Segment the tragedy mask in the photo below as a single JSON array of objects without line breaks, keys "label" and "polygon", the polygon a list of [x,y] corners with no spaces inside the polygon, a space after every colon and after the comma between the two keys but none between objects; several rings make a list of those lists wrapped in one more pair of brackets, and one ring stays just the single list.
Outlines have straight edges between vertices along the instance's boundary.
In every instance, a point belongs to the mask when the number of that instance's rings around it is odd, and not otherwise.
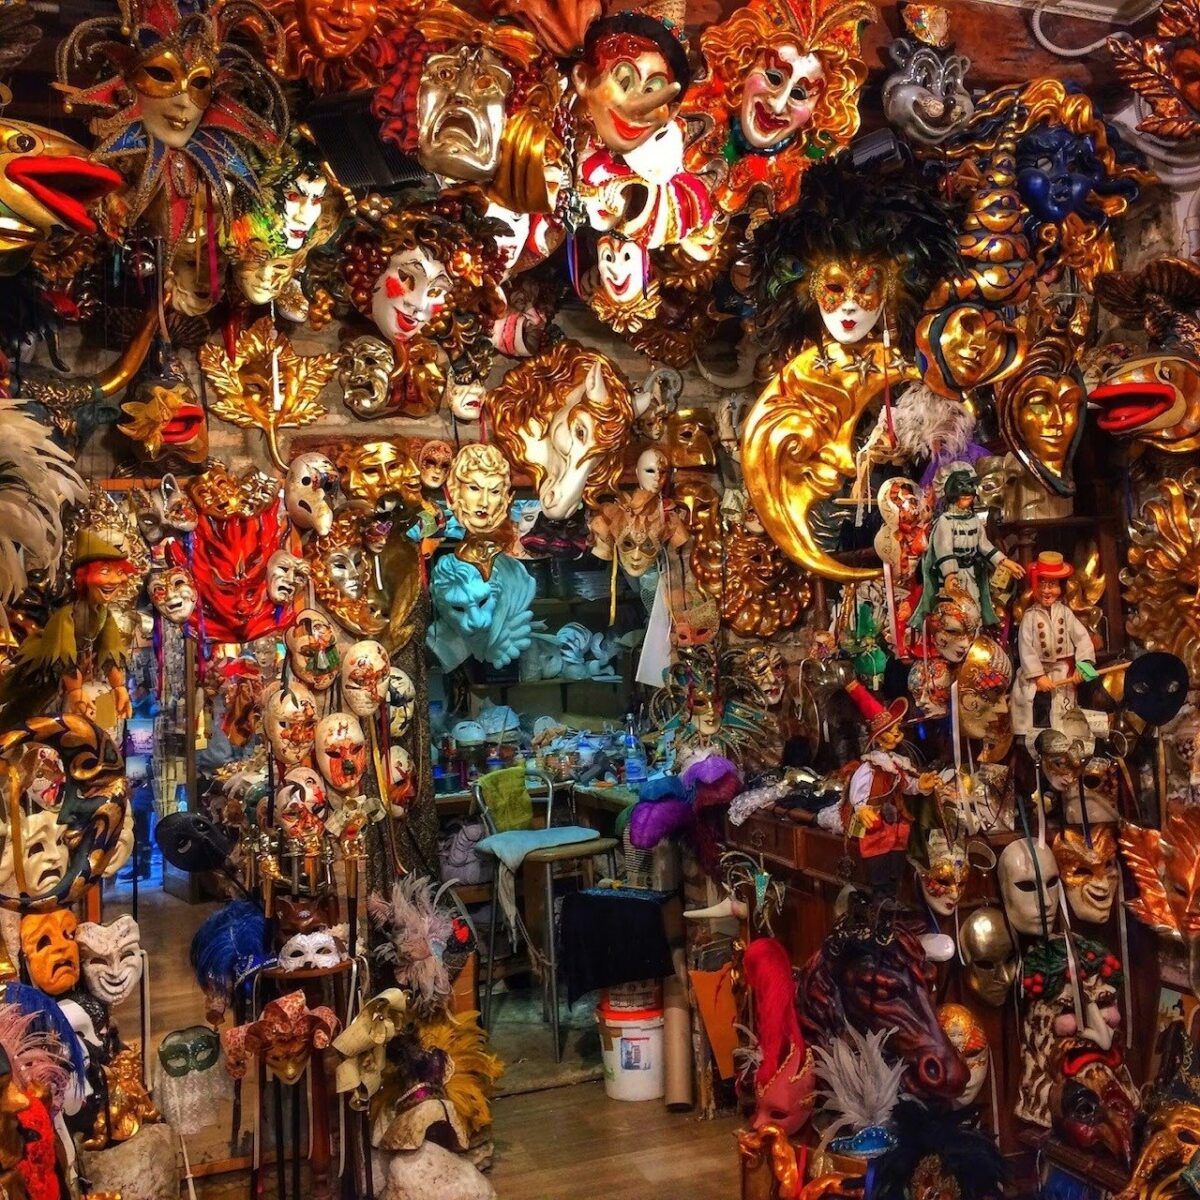
[{"label": "tragedy mask", "polygon": [[1068,904],[1073,915],[1079,920],[1094,924],[1105,924],[1110,917],[1116,897],[1118,884],[1117,841],[1112,825],[1093,825],[1088,828],[1090,842],[1083,828],[1070,827],[1063,830],[1054,838],[1052,849],[1059,871]]},{"label": "tragedy mask", "polygon": [[388,673],[387,696],[389,715],[389,730],[391,738],[401,738],[406,733],[415,713],[416,695],[413,681],[407,672],[396,666],[391,666]]},{"label": "tragedy mask", "polygon": [[506,104],[514,78],[497,54],[485,46],[459,45],[427,56],[417,90],[418,158],[425,170],[459,181],[484,182],[495,174],[499,160]]},{"label": "tragedy mask", "polygon": [[131,915],[123,914],[106,925],[85,922],[79,925],[76,934],[84,983],[92,994],[109,1006],[119,1005],[132,994],[141,979],[143,971],[139,926]]},{"label": "tragedy mask", "polygon": [[278,955],[279,966],[283,971],[312,970],[328,970],[336,967],[343,958],[332,933],[327,930],[319,930],[315,932],[294,934],[281,948]]},{"label": "tragedy mask", "polygon": [[195,581],[190,572],[181,567],[154,568],[147,576],[147,590],[153,607],[167,621],[181,626],[188,621],[195,609],[198,597]]},{"label": "tragedy mask", "polygon": [[317,709],[314,695],[304,683],[294,679],[286,685],[273,683],[264,693],[262,722],[265,735],[272,752],[278,761],[289,767],[299,766],[308,758],[313,749],[317,719]]},{"label": "tragedy mask", "polygon": [[1017,974],[1017,951],[1001,909],[989,906],[975,909],[962,920],[959,931],[959,948],[967,968],[966,980],[971,991],[987,1004],[998,1008],[1005,1004]]},{"label": "tragedy mask", "polygon": [[21,818],[20,841],[22,853],[19,857],[15,854],[15,839],[11,828],[3,840],[3,848],[0,852],[0,884],[6,885],[15,880],[19,891],[36,895],[52,889],[60,883],[66,874],[70,857],[70,849],[67,843],[68,826],[59,822],[59,809],[36,811]]},{"label": "tragedy mask", "polygon": [[404,817],[415,795],[416,768],[411,754],[401,746],[391,745],[389,749],[389,787],[388,798],[391,814],[395,819]]},{"label": "tragedy mask", "polygon": [[1017,932],[1032,936],[1043,936],[1054,929],[1059,905],[1059,890],[1061,883],[1057,863],[1049,847],[1037,844],[1028,838],[1021,838],[1005,847],[998,859],[998,879],[1005,912],[1012,926]]},{"label": "tragedy mask", "polygon": [[300,583],[308,578],[309,568],[305,560],[285,550],[278,550],[271,555],[267,565],[268,580],[267,585],[267,595],[274,604],[289,605],[295,599]]},{"label": "tragedy mask", "polygon": [[309,608],[301,610],[285,632],[284,640],[292,673],[316,692],[325,692],[338,677],[340,663],[335,629],[329,618],[319,610]]},{"label": "tragedy mask", "polygon": [[337,380],[343,394],[343,403],[354,416],[364,420],[371,420],[387,412],[390,406],[392,375],[395,365],[395,353],[389,343],[371,335],[360,335],[345,343],[340,350]]},{"label": "tragedy mask", "polygon": [[493,533],[508,522],[508,510],[512,495],[511,470],[507,459],[495,445],[474,443],[462,447],[454,458],[449,475],[447,485],[452,512],[468,535],[482,536]]},{"label": "tragedy mask", "polygon": [[968,1067],[969,1077],[965,1090],[952,1102],[954,1108],[965,1108],[971,1106],[978,1097],[989,1070],[990,1052],[986,1035],[976,1016],[965,1006],[957,1004],[942,1004],[938,1010],[938,1021],[949,1040]]},{"label": "tragedy mask", "polygon": [[304,452],[294,457],[289,464],[284,484],[284,503],[289,517],[299,530],[316,532],[319,536],[327,536],[332,525],[335,503],[340,487],[339,473],[331,460],[323,454],[315,452]]},{"label": "tragedy mask", "polygon": [[857,344],[869,335],[876,326],[891,291],[891,267],[879,261],[851,259],[847,261],[831,260],[822,264],[813,272],[809,286],[823,323],[830,336],[841,345]]},{"label": "tragedy mask", "polygon": [[407,342],[421,333],[430,322],[447,307],[454,284],[444,264],[419,246],[403,248],[392,256],[372,286],[371,315],[378,329],[394,342]]},{"label": "tragedy mask", "polygon": [[329,786],[340,795],[344,796],[359,792],[366,768],[367,752],[366,739],[361,725],[356,717],[349,713],[334,712],[325,717],[316,725],[315,754],[317,766]]},{"label": "tragedy mask", "polygon": [[75,988],[79,984],[80,970],[80,954],[76,939],[78,920],[71,909],[59,909],[43,914],[30,914],[22,917],[20,923],[20,946],[32,984],[50,996],[58,996]]},{"label": "tragedy mask", "polygon": [[431,440],[423,444],[417,456],[417,465],[420,473],[422,487],[429,491],[440,493],[447,483],[455,454],[454,449],[447,441]]},{"label": "tragedy mask", "polygon": [[364,719],[372,717],[388,697],[390,663],[387,651],[378,641],[364,640],[353,644],[344,655],[341,665],[342,697],[344,705],[356,716]]},{"label": "tragedy mask", "polygon": [[949,839],[939,830],[930,830],[928,837],[928,866],[917,866],[917,875],[922,894],[931,910],[939,916],[949,916],[958,906],[969,876],[969,866],[965,845]]}]

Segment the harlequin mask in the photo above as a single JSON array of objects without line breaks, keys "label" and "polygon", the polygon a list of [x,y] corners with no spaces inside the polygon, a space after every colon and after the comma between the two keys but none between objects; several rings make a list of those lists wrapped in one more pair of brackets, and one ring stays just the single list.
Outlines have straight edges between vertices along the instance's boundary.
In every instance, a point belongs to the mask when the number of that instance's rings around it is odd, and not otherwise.
[{"label": "harlequin mask", "polygon": [[163,618],[176,625],[182,625],[188,621],[195,609],[198,597],[195,582],[188,570],[177,567],[153,569],[148,575],[147,588],[153,607]]},{"label": "harlequin mask", "polygon": [[685,407],[678,409],[667,418],[665,448],[674,469],[704,468],[716,467],[718,461],[714,444],[715,428],[710,410],[702,408]]},{"label": "harlequin mask", "polygon": [[396,818],[404,817],[415,795],[415,765],[409,752],[400,746],[392,745],[389,749],[389,803],[392,816]]},{"label": "harlequin mask", "polygon": [[387,689],[387,701],[389,708],[389,731],[392,738],[402,738],[407,731],[415,712],[416,697],[414,684],[407,672],[397,666],[390,666]]},{"label": "harlequin mask", "polygon": [[131,915],[123,914],[107,925],[84,922],[77,927],[76,941],[79,949],[85,986],[98,999],[110,1006],[119,1005],[133,993],[143,974],[139,926]]},{"label": "harlequin mask", "polygon": [[356,793],[360,788],[366,767],[367,751],[365,735],[357,717],[346,713],[332,713],[321,720],[316,727],[316,761],[319,770],[332,789],[341,795]]},{"label": "harlequin mask", "polygon": [[279,951],[278,960],[280,968],[285,971],[306,970],[324,970],[334,968],[343,958],[331,932],[326,930],[307,933],[297,933],[290,938]]},{"label": "harlequin mask", "polygon": [[1000,908],[984,907],[973,910],[963,919],[959,931],[959,947],[967,968],[966,980],[971,991],[985,1002],[995,1007],[1004,1005],[1017,975],[1017,959],[1016,948]]},{"label": "harlequin mask", "polygon": [[940,830],[931,830],[928,836],[928,866],[916,868],[922,894],[932,911],[940,916],[949,916],[958,906],[969,875],[969,867],[965,845],[948,840]]},{"label": "harlequin mask", "polygon": [[938,1020],[947,1037],[968,1067],[969,1077],[965,1090],[953,1101],[954,1108],[966,1108],[974,1103],[981,1090],[989,1069],[989,1048],[986,1034],[975,1015],[967,1008],[958,1004],[944,1004],[938,1008]]},{"label": "harlequin mask", "polygon": [[597,239],[597,275],[600,285],[611,304],[619,310],[625,306],[645,304],[648,293],[652,269],[648,251],[635,241],[617,234],[604,234]]},{"label": "harlequin mask", "polygon": [[462,45],[427,57],[417,91],[418,159],[427,171],[456,180],[478,183],[492,178],[499,162],[506,103],[514,78],[496,54],[486,47]]},{"label": "harlequin mask", "polygon": [[447,306],[453,286],[453,282],[444,264],[419,247],[405,248],[391,257],[383,271],[376,280],[372,291],[371,316],[378,328],[392,341],[407,342],[416,336]]},{"label": "harlequin mask", "polygon": [[352,645],[343,658],[341,666],[342,694],[343,703],[356,716],[364,719],[373,717],[387,698],[390,666],[389,656],[384,646],[377,641],[363,640]]},{"label": "harlequin mask", "polygon": [[1023,837],[1005,847],[998,859],[998,879],[1005,911],[1012,926],[1017,932],[1032,936],[1043,936],[1054,929],[1059,905],[1060,878],[1058,868],[1051,850]]},{"label": "harlequin mask", "polygon": [[1068,904],[1072,913],[1078,920],[1095,924],[1105,924],[1110,917],[1116,896],[1118,882],[1117,841],[1111,825],[1094,825],[1090,827],[1091,839],[1090,846],[1082,830],[1075,828],[1064,829],[1053,840],[1052,849],[1059,869]]},{"label": "harlequin mask", "polygon": [[58,811],[62,803],[66,779],[62,758],[51,746],[39,745],[31,748],[33,754],[27,754],[21,764],[21,774],[25,794],[37,809]]},{"label": "harlequin mask", "polygon": [[511,473],[508,461],[495,445],[470,444],[461,448],[453,461],[448,480],[449,501],[453,513],[468,535],[485,535],[493,533],[508,521],[508,508],[512,497]]},{"label": "harlequin mask", "polygon": [[78,921],[71,909],[60,909],[48,913],[22,916],[20,924],[20,943],[30,979],[34,986],[51,996],[58,996],[75,988],[79,984],[80,970],[80,959],[76,936]]},{"label": "harlequin mask", "polygon": [[890,292],[890,268],[881,262],[852,260],[845,263],[835,260],[823,264],[813,272],[810,283],[813,298],[816,302],[826,329],[836,342],[847,346],[861,341],[876,327]]},{"label": "harlequin mask", "polygon": [[391,345],[377,337],[370,335],[362,335],[352,339],[341,348],[337,378],[346,408],[355,416],[364,420],[375,419],[390,408],[392,375],[395,365],[395,355]]},{"label": "harlequin mask", "polygon": [[317,609],[303,609],[284,634],[289,664],[294,675],[318,693],[326,691],[338,676],[340,664],[335,630],[330,619]]},{"label": "harlequin mask", "polygon": [[266,1003],[260,1019],[249,1024],[226,1030],[221,1034],[228,1072],[235,1079],[241,1079],[246,1073],[249,1055],[262,1055],[270,1075],[290,1085],[300,1078],[313,1052],[327,1047],[341,1026],[336,1016],[328,1007],[307,1008],[303,991],[296,991]]},{"label": "harlequin mask", "polygon": [[338,471],[327,456],[313,451],[296,455],[289,464],[284,486],[284,502],[289,518],[301,531],[313,530],[321,537],[329,533],[333,519],[333,503],[338,495],[340,484]]},{"label": "harlequin mask", "polygon": [[263,703],[263,727],[269,746],[276,759],[288,767],[295,767],[303,763],[312,752],[317,722],[315,698],[306,685],[294,680],[286,686],[279,684],[271,685],[265,693]]},{"label": "harlequin mask", "polygon": [[435,440],[423,443],[417,458],[417,464],[421,477],[422,486],[429,491],[440,492],[447,483],[454,457],[454,449],[448,442]]},{"label": "harlequin mask", "polygon": [[285,550],[279,550],[271,555],[267,565],[268,578],[267,593],[272,602],[285,605],[289,604],[295,599],[300,583],[308,577],[309,571],[307,562]]}]

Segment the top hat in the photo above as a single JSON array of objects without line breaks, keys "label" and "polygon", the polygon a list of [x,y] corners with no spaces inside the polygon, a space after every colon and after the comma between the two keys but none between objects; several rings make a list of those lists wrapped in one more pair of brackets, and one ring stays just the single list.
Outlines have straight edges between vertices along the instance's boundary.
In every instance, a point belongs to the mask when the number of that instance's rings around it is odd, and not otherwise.
[{"label": "top hat", "polygon": [[885,732],[900,723],[904,718],[908,709],[907,699],[900,698],[893,701],[890,706],[886,706],[860,683],[855,679],[846,685],[845,690],[855,704],[867,724],[869,741],[873,744]]}]

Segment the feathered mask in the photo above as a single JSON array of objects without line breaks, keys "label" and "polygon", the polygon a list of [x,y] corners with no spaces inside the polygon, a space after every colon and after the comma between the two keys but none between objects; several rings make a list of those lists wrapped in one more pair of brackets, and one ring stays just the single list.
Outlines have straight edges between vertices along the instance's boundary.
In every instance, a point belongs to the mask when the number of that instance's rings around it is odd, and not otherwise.
[{"label": "feathered mask", "polygon": [[412,992],[414,1008],[428,1012],[440,1009],[450,995],[451,981],[442,957],[454,930],[450,915],[436,907],[432,884],[422,876],[408,875],[394,884],[390,901],[374,895],[368,901],[369,917],[388,940],[376,951],[378,959],[392,965],[397,982]]}]

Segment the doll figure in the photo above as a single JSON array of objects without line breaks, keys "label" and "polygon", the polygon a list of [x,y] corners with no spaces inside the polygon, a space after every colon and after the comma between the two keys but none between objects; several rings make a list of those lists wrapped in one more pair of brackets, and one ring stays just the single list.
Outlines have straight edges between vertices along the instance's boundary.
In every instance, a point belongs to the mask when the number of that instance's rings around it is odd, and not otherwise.
[{"label": "doll figure", "polygon": [[[1041,552],[1028,574],[1033,600],[1021,618],[1018,635],[1019,666],[1012,690],[1012,713],[1014,733],[1027,734],[1043,728],[1056,726],[1067,709],[1076,707],[1076,690],[1079,683],[1095,676],[1095,647],[1089,632],[1077,615],[1062,599],[1065,581],[1073,574],[1073,568],[1058,552]],[[1045,712],[1039,713],[1038,697],[1048,697]]]}]

